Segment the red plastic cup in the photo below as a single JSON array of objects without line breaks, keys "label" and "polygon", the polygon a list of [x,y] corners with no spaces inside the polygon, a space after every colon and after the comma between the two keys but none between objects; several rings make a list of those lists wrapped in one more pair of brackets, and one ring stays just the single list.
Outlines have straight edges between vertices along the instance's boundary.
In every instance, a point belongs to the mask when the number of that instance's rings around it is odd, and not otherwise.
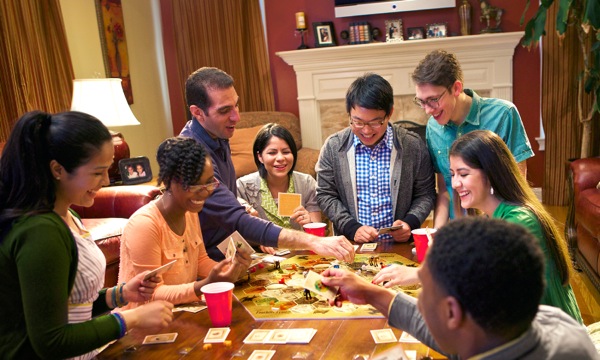
[{"label": "red plastic cup", "polygon": [[326,225],[325,223],[317,222],[318,223],[313,223],[305,224],[303,227],[305,232],[311,234],[322,237],[324,237],[326,232]]},{"label": "red plastic cup", "polygon": [[[427,235],[426,229],[420,228],[422,229],[416,229],[411,231],[415,245],[417,257],[417,260],[420,264],[424,259],[429,246],[429,241]],[[429,229],[430,234],[433,236],[436,231],[436,229]]]},{"label": "red plastic cup", "polygon": [[206,304],[208,308],[209,316],[214,327],[225,327],[231,325],[232,309],[232,297],[234,284],[229,282],[217,282],[205,285],[201,289],[206,301]]}]

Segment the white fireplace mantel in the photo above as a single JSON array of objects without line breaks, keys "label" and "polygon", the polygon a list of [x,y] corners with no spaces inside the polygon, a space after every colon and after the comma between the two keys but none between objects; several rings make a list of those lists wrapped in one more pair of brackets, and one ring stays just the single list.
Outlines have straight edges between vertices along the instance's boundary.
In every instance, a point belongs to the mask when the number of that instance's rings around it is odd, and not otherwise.
[{"label": "white fireplace mantel", "polygon": [[512,71],[514,51],[524,32],[501,33],[406,41],[393,43],[375,43],[288,51],[275,53],[292,66],[296,74],[303,146],[319,149],[323,142],[321,118],[319,103],[328,100],[344,100],[347,88],[359,76],[367,72],[378,73],[390,82],[394,90],[394,95],[414,95],[415,88],[410,75],[421,59],[429,52],[436,49],[444,49],[455,54],[460,62],[463,70],[465,87],[481,91],[489,91],[490,96],[512,101],[513,79]]}]

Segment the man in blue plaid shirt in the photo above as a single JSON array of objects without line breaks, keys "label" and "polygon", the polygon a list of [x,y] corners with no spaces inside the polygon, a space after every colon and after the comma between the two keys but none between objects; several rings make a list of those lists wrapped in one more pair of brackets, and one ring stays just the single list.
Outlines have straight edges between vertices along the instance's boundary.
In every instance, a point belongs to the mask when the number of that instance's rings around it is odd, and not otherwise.
[{"label": "man in blue plaid shirt", "polygon": [[[359,243],[391,239],[400,242],[410,239],[412,229],[419,228],[432,209],[435,201],[434,170],[425,144],[417,134],[389,122],[393,109],[393,91],[389,82],[379,75],[369,73],[356,79],[351,85],[346,95],[346,109],[349,115],[349,127],[330,136],[322,148],[316,168],[317,174],[317,201],[323,212],[333,223],[335,232]],[[399,225],[401,228],[386,234],[379,234],[377,229]]]}]

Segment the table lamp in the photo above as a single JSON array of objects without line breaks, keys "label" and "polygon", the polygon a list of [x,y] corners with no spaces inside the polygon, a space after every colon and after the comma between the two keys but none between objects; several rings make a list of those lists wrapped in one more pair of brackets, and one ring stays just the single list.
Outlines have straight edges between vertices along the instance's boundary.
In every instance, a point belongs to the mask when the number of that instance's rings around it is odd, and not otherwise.
[{"label": "table lamp", "polygon": [[[122,79],[116,78],[105,78],[101,79],[77,79],[73,80],[73,94],[71,110],[87,113],[97,118],[107,127],[136,125],[140,124],[135,117],[130,108],[126,100],[121,84]],[[119,160],[130,158],[130,152],[129,147],[121,133],[110,130],[112,137],[114,148],[114,161],[109,170],[109,176],[111,184],[121,181],[121,177],[118,165]]]}]

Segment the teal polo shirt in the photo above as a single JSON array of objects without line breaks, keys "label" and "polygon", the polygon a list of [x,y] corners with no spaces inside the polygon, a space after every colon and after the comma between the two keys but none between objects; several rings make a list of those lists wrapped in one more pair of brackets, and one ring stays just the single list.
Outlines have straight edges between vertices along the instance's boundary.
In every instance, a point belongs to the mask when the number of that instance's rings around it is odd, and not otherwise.
[{"label": "teal polo shirt", "polygon": [[428,120],[426,131],[426,141],[436,173],[442,174],[450,197],[450,206],[449,210],[450,218],[454,218],[453,209],[453,197],[449,161],[449,150],[454,141],[463,134],[476,130],[489,130],[499,135],[504,141],[512,153],[517,162],[521,162],[535,155],[534,154],[524,128],[519,112],[514,104],[506,100],[494,98],[482,98],[473,91],[465,88],[464,92],[473,99],[469,114],[463,123],[458,126],[450,122],[446,125],[439,125],[433,117]]}]

